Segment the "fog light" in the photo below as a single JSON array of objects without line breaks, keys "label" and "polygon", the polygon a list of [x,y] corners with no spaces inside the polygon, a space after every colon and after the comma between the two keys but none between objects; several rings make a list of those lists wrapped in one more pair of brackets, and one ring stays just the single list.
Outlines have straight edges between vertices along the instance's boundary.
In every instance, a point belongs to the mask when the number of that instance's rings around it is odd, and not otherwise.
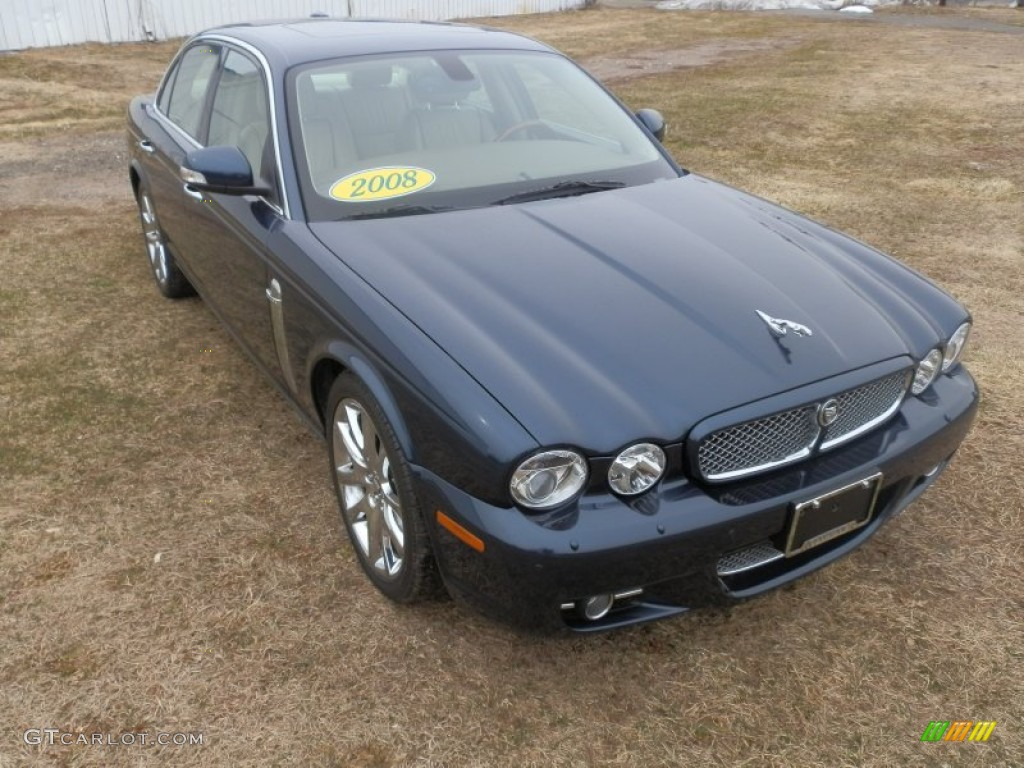
[{"label": "fog light", "polygon": [[606,616],[613,606],[615,599],[614,595],[609,593],[589,597],[583,602],[582,611],[585,618],[591,621],[596,621]]}]

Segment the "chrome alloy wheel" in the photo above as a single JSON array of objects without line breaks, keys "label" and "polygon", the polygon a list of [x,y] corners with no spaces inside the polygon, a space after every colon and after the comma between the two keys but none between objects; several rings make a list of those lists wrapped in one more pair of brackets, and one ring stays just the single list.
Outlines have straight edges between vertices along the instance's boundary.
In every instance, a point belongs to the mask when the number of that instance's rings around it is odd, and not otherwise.
[{"label": "chrome alloy wheel", "polygon": [[395,482],[392,463],[375,425],[366,409],[356,399],[344,398],[338,403],[333,416],[333,451],[336,475],[344,514],[363,557],[379,577],[390,580],[397,578],[402,571],[405,548],[403,511]]},{"label": "chrome alloy wheel", "polygon": [[167,247],[151,200],[147,191],[141,191],[139,199],[140,214],[148,256],[157,281],[162,285],[168,282],[170,272]]}]

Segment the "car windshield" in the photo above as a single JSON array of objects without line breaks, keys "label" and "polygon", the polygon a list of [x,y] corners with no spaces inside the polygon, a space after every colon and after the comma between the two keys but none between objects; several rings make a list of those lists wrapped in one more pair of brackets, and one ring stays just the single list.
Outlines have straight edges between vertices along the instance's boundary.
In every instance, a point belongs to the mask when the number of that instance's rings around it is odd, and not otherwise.
[{"label": "car windshield", "polygon": [[679,177],[680,172],[624,109],[571,61],[554,53],[493,51],[434,51],[421,53],[350,58],[318,63],[293,70],[288,78],[290,126],[309,220],[328,220],[414,214],[576,195]]}]

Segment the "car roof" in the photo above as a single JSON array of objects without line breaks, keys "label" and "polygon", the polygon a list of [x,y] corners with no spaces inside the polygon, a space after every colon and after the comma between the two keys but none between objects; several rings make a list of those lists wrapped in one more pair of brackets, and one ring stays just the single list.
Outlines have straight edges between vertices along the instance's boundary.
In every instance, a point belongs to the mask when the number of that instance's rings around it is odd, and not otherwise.
[{"label": "car roof", "polygon": [[230,37],[248,44],[260,50],[274,69],[309,62],[340,57],[395,52],[411,52],[437,50],[485,50],[489,49],[551,51],[549,47],[526,37],[501,30],[451,23],[383,20],[308,18],[293,20],[226,25],[207,30],[196,37],[201,38],[212,35]]}]

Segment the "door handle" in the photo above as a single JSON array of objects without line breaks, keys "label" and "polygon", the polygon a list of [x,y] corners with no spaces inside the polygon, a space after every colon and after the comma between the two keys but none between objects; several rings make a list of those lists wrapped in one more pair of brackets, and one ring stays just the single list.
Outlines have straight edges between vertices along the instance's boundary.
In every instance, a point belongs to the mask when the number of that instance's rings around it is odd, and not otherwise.
[{"label": "door handle", "polygon": [[137,142],[140,149],[149,154],[153,154],[156,150],[155,146],[148,140],[143,139]]},{"label": "door handle", "polygon": [[184,191],[187,195],[200,202],[204,202],[206,198],[203,192],[197,190],[188,184],[184,184],[183,187]]}]

